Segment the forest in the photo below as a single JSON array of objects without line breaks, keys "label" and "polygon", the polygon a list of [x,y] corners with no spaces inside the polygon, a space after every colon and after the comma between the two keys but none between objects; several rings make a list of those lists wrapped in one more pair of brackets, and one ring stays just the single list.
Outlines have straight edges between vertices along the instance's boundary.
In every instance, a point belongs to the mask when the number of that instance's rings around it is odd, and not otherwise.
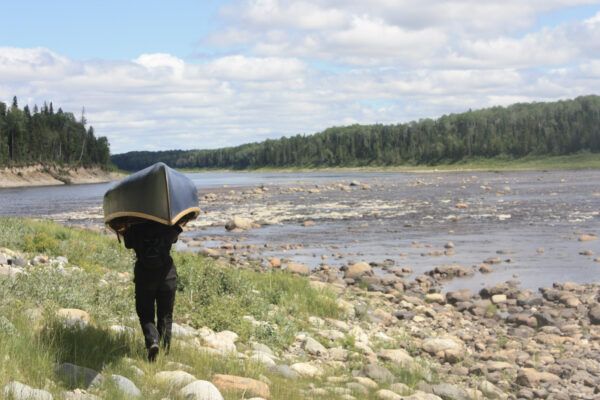
[{"label": "forest", "polygon": [[109,144],[106,137],[95,138],[93,126],[86,128],[85,111],[78,121],[71,112],[63,112],[60,107],[55,113],[53,104],[44,103],[40,110],[35,104],[32,112],[27,105],[20,110],[16,96],[9,108],[5,103],[0,102],[0,167],[24,166],[38,164],[66,165],[75,166],[99,166],[106,167],[110,165],[110,157]]},{"label": "forest", "polygon": [[112,156],[111,161],[121,169],[134,171],[160,161],[177,168],[251,169],[265,167],[334,167],[417,165],[435,165],[445,163],[452,163],[471,158],[488,158],[502,156],[517,158],[533,155],[565,155],[583,151],[600,152],[600,96],[588,95],[571,100],[543,103],[520,103],[505,107],[495,107],[456,114],[445,115],[436,119],[428,119],[393,125],[357,125],[329,128],[322,132],[310,135],[301,135],[213,150],[177,150],[153,152],[131,152]]}]

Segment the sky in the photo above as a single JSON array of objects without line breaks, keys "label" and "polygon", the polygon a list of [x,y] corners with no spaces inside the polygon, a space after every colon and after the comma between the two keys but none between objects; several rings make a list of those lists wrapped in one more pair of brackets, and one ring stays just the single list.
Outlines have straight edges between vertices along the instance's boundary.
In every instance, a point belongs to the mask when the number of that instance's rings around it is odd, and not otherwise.
[{"label": "sky", "polygon": [[491,0],[422,1],[400,0],[269,0],[75,1],[66,0],[17,2],[0,0],[0,101],[10,104],[15,95],[21,108],[50,102],[79,118],[83,110],[96,135],[108,137],[113,155],[130,151],[184,149],[213,149],[301,134],[312,134],[333,126],[357,124],[393,124],[519,102],[544,102],[600,93],[600,2],[581,0]]}]

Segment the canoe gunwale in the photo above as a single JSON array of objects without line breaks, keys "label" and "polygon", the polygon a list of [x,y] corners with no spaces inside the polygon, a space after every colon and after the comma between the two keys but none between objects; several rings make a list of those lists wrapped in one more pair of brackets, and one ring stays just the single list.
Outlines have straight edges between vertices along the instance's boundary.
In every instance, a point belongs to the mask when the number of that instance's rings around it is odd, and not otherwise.
[{"label": "canoe gunwale", "polygon": [[135,217],[147,220],[158,222],[165,225],[171,226],[177,224],[181,218],[190,213],[194,213],[196,218],[200,212],[200,207],[191,207],[182,211],[178,214],[170,221],[150,214],[132,211],[125,211],[114,213],[109,215],[104,218],[104,224],[113,232],[118,233],[111,224],[115,219],[125,217]]}]

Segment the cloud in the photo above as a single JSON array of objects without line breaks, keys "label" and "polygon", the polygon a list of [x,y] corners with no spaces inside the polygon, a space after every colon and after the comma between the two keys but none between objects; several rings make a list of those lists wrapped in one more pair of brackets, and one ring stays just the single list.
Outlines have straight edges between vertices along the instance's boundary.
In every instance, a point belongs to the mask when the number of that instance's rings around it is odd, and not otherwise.
[{"label": "cloud", "polygon": [[48,101],[76,114],[85,106],[89,123],[94,126],[97,135],[108,136],[113,153],[135,150],[214,148],[302,133],[313,133],[334,125],[357,123],[395,123],[519,101],[547,101],[600,92],[600,41],[590,39],[600,36],[600,13],[542,27],[536,26],[541,15],[588,3],[584,1],[534,0],[524,3],[516,0],[496,1],[430,1],[419,5],[407,0],[349,0],[296,1],[254,0],[234,2],[220,11],[220,24],[199,42],[202,58],[184,58],[162,52],[140,54],[129,60],[74,60],[46,48],[0,48],[0,99],[9,103],[14,95],[31,106]]}]

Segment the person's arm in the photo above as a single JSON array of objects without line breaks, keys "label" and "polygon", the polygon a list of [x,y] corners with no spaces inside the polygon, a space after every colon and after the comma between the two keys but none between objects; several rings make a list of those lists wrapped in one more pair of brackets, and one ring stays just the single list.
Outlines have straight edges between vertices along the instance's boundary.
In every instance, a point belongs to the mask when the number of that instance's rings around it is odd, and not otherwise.
[{"label": "person's arm", "polygon": [[126,248],[130,249],[133,248],[133,244],[134,240],[133,236],[132,229],[130,226],[129,228],[127,228],[123,234],[124,243]]},{"label": "person's arm", "polygon": [[169,232],[171,236],[170,238],[170,242],[172,243],[176,243],[179,235],[183,230],[178,224],[172,226]]}]

